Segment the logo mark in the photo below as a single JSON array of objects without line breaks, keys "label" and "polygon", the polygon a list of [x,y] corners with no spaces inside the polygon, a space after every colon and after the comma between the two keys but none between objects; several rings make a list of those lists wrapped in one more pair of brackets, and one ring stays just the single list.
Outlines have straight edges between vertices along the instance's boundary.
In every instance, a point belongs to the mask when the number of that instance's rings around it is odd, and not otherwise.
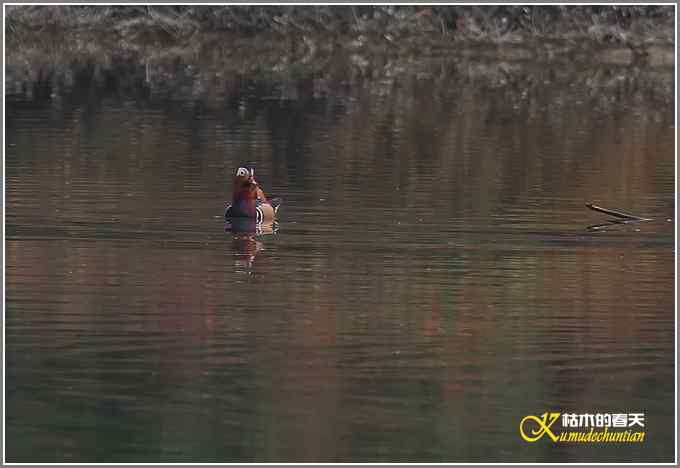
[{"label": "logo mark", "polygon": [[[556,443],[559,438],[551,431],[550,427],[559,419],[560,413],[556,412],[552,413],[547,412],[542,414],[540,419],[538,416],[532,415],[527,416],[522,419],[519,425],[520,434],[525,441],[530,442],[534,442],[540,439],[546,434]],[[530,427],[529,436],[525,431],[524,425],[529,422],[535,423],[538,426],[533,428]]]}]

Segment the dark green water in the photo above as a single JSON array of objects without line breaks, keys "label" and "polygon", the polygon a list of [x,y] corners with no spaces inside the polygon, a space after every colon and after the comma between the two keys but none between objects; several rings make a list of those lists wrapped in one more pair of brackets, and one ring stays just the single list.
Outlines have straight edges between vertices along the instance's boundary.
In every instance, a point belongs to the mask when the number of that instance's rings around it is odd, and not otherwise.
[{"label": "dark green water", "polygon": [[[320,79],[268,87],[246,79],[207,91],[191,81],[175,95],[142,83],[130,84],[123,70],[96,81],[81,73],[64,89],[44,81],[8,84],[6,142],[6,424],[7,462],[453,461],[671,461],[674,455],[674,146],[673,105],[625,84],[589,92],[583,81],[556,81],[539,69],[526,89],[483,87],[464,80],[451,87],[447,74],[331,82]],[[546,438],[532,444],[522,441],[517,428],[522,417],[547,411],[645,413],[644,443],[554,445]],[[224,231],[222,212],[229,198],[231,173],[243,162],[253,163],[266,191],[284,197],[279,234],[238,241]],[[585,229],[608,218],[584,208],[586,201],[633,212],[655,220],[592,231]]]}]

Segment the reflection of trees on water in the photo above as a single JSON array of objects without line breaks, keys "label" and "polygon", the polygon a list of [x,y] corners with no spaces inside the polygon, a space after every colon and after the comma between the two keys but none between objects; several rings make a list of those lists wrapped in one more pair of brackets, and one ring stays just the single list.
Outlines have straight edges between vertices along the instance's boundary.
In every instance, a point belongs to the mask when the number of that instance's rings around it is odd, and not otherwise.
[{"label": "reflection of trees on water", "polygon": [[[319,457],[378,457],[371,449],[379,444],[406,458],[435,457],[483,459],[490,456],[484,445],[490,440],[509,453],[514,453],[515,418],[545,406],[586,407],[603,398],[599,393],[606,387],[608,405],[629,405],[633,394],[654,380],[661,401],[673,386],[656,380],[664,368],[672,376],[673,359],[658,352],[672,342],[673,296],[641,285],[630,288],[629,274],[610,259],[621,251],[584,246],[537,256],[522,250],[495,253],[485,250],[421,248],[390,257],[362,248],[361,260],[341,248],[323,250],[308,260],[300,256],[294,278],[260,255],[255,281],[239,282],[230,258],[215,258],[213,251],[183,247],[176,249],[105,245],[94,250],[86,243],[61,256],[63,273],[56,272],[52,244],[40,240],[35,246],[8,244],[8,264],[26,266],[13,269],[13,276],[29,282],[21,290],[38,292],[43,269],[52,268],[51,277],[64,277],[63,300],[53,305],[48,316],[11,316],[9,332],[24,319],[33,323],[62,323],[49,332],[49,347],[74,351],[61,354],[57,366],[90,368],[88,378],[79,377],[79,409],[90,394],[110,403],[116,421],[127,420],[129,431],[163,435],[157,442],[169,453],[188,453],[200,458],[315,459]],[[625,259],[641,278],[656,278],[661,284],[673,278],[673,261],[658,262],[656,249],[632,249]],[[68,370],[50,377],[19,372],[16,380],[26,392],[34,377],[54,388],[50,396],[29,393],[44,401],[69,400]],[[11,361],[20,368],[40,368],[44,346]],[[192,429],[193,439],[177,438],[177,421]],[[19,312],[19,297],[9,294],[9,312]],[[646,296],[649,303],[639,309],[624,306]],[[77,349],[101,349],[100,355],[82,355]],[[80,413],[85,421],[98,410],[92,408]],[[125,332],[125,344],[110,341]],[[56,419],[65,406],[54,404]],[[80,329],[80,339],[67,332]],[[267,297],[257,293],[266,287]]]}]

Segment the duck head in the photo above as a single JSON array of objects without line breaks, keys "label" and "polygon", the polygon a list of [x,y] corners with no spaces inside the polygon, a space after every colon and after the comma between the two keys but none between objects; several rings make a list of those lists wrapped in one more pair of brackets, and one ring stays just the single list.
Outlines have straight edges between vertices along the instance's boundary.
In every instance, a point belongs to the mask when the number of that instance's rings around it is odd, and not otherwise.
[{"label": "duck head", "polygon": [[254,177],[254,171],[252,168],[240,167],[237,170],[233,180],[233,196],[234,200],[237,198],[256,196],[256,191],[257,183]]}]

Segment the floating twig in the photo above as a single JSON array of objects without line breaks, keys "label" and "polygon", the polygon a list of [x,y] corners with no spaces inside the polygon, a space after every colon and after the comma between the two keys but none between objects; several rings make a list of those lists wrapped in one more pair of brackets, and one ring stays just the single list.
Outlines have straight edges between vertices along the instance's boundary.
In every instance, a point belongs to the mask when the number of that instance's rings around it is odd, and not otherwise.
[{"label": "floating twig", "polygon": [[644,218],[617,210],[608,209],[590,203],[585,205],[592,210],[616,217],[616,219],[605,220],[606,222],[596,225],[588,226],[587,230],[600,230],[614,225],[623,224],[633,224],[646,221],[651,221],[652,219],[648,218]]},{"label": "floating twig", "polygon": [[601,212],[619,218],[628,220],[643,221],[647,221],[651,219],[641,217],[627,213],[617,210],[608,209],[592,204],[586,204],[587,207],[595,211]]}]

